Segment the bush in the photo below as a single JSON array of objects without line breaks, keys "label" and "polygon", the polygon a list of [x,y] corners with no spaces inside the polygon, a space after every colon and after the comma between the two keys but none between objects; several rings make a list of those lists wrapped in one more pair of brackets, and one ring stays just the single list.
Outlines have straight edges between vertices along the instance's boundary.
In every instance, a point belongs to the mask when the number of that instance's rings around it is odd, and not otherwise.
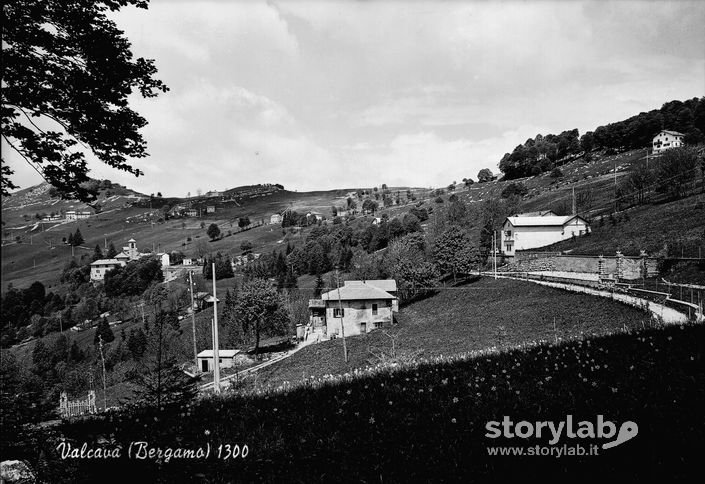
[{"label": "bush", "polygon": [[556,167],[551,171],[550,176],[553,178],[558,178],[563,177],[563,172],[559,169],[561,168]]}]

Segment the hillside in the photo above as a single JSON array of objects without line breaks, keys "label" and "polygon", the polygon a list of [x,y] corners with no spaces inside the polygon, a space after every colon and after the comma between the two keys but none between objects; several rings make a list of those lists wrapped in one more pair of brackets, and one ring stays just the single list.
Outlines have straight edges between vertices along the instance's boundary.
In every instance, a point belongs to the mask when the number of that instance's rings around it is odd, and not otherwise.
[{"label": "hillside", "polygon": [[[303,482],[334,479],[341,482],[473,481],[588,482],[636,482],[658,479],[674,482],[690,480],[699,467],[705,403],[705,377],[703,359],[705,328],[701,325],[687,325],[567,342],[554,347],[541,343],[501,353],[481,352],[394,368],[380,367],[345,377],[309,380],[309,384],[288,390],[202,400],[184,408],[133,410],[63,425],[57,429],[34,431],[47,456],[41,468],[41,478],[92,482],[109,473],[154,482],[172,482],[187,474],[218,483],[236,476],[239,481],[288,481],[293,476]],[[611,438],[563,436],[549,444],[550,437],[488,438],[486,426],[489,421],[540,421],[565,422],[568,415],[577,421],[594,422],[598,414],[618,427],[627,420],[636,423],[639,435],[611,450],[600,447]],[[211,459],[134,460],[126,458],[127,446],[133,441],[148,441],[151,447],[211,447]],[[108,448],[121,447],[124,457],[113,459],[75,459],[69,467],[57,456],[56,443],[65,438],[75,446],[86,441],[91,448],[101,439]],[[487,447],[510,446],[518,452],[546,448],[546,457],[491,456]],[[559,459],[551,452],[578,444],[585,449],[595,444],[600,458],[565,456]],[[247,446],[248,456],[223,460],[216,457],[220,444]]]},{"label": "hillside", "polygon": [[593,223],[591,236],[578,238],[574,241],[567,240],[544,248],[548,251],[567,251],[580,254],[593,255],[612,255],[619,249],[626,255],[639,255],[641,249],[651,254],[698,258],[705,256],[705,195],[701,194],[675,201],[631,208],[612,217],[608,217]]},{"label": "hillside", "polygon": [[[240,244],[246,240],[252,242],[256,252],[269,252],[282,246],[284,235],[280,226],[269,226],[269,217],[288,208],[299,212],[316,211],[329,217],[331,205],[344,206],[347,190],[308,192],[293,192],[277,189],[264,194],[247,193],[251,187],[245,187],[229,199],[222,196],[200,199],[152,198],[137,194],[112,195],[98,200],[103,204],[102,211],[82,220],[43,223],[33,218],[34,214],[71,209],[83,210],[85,206],[51,199],[46,184],[11,195],[3,205],[2,286],[12,283],[16,287],[26,287],[37,279],[50,289],[57,284],[60,271],[71,258],[72,248],[62,243],[62,238],[79,228],[86,242],[73,250],[76,257],[91,256],[96,245],[104,247],[112,242],[119,249],[131,238],[137,239],[139,250],[178,251],[197,257],[199,239],[204,242],[207,251],[221,251],[235,255],[241,253]],[[164,204],[182,204],[203,209],[200,217],[172,218],[165,221],[159,211]],[[208,241],[205,228],[212,223],[217,223],[225,237],[215,242]],[[255,227],[241,232],[237,225],[237,218],[248,216]],[[206,213],[206,205],[215,206],[215,213]]]},{"label": "hillside", "polygon": [[[303,378],[342,374],[378,362],[381,354],[390,359],[393,348],[397,359],[433,358],[489,348],[518,345],[538,340],[548,341],[578,339],[585,335],[604,334],[624,327],[639,328],[649,324],[650,315],[636,309],[611,300],[557,290],[534,284],[502,279],[483,278],[463,286],[441,288],[436,295],[401,308],[397,318],[399,324],[389,329],[346,339],[351,361],[347,366],[343,360],[342,340],[338,339],[304,348],[287,360],[264,369],[258,375],[259,383],[273,388],[286,382],[296,382]],[[507,309],[507,294],[512,294],[511,310]]]}]

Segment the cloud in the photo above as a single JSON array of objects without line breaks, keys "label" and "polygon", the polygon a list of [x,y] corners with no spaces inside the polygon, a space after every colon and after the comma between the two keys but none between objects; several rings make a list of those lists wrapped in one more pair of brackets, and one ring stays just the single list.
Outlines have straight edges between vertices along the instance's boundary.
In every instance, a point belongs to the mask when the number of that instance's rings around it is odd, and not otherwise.
[{"label": "cloud", "polygon": [[398,135],[382,150],[369,150],[365,152],[347,152],[344,165],[350,176],[368,185],[378,185],[382,183],[397,186],[444,186],[455,180],[469,177],[474,179],[481,168],[489,168],[496,173],[498,163],[504,153],[540,132],[546,132],[545,127],[524,125],[514,130],[505,132],[498,136],[476,141],[466,138],[444,139],[434,131],[423,131]]}]

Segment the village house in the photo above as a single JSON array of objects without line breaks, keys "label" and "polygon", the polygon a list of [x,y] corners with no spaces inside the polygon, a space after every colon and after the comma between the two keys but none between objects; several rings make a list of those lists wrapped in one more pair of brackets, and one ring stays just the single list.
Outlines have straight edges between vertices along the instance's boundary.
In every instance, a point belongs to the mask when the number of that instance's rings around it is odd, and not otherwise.
[{"label": "village house", "polygon": [[547,215],[543,216],[515,216],[507,217],[502,228],[501,235],[500,252],[512,258],[517,250],[524,250],[542,247],[576,236],[582,236],[590,231],[590,227],[587,221],[578,215],[560,216]]},{"label": "village house", "polygon": [[340,336],[342,322],[346,336],[363,334],[375,329],[391,326],[393,322],[394,313],[398,312],[398,302],[396,281],[389,280],[345,281],[343,286],[323,294],[320,299],[309,300],[310,320],[314,333],[321,333],[331,337]]},{"label": "village house", "polygon": [[50,215],[44,216],[42,219],[42,221],[47,222],[59,221],[63,219],[63,217],[59,214],[52,214]]},{"label": "village house", "polygon": [[104,281],[105,273],[117,267],[123,267],[127,264],[125,261],[114,258],[115,259],[103,259],[97,260],[91,263],[91,267],[90,278],[92,282]]},{"label": "village house", "polygon": [[[246,355],[241,354],[240,350],[232,349],[219,349],[219,364],[220,368],[231,368],[241,363],[247,359]],[[214,370],[214,351],[211,349],[206,349],[197,354],[198,367],[201,372],[210,372]]]},{"label": "village house", "polygon": [[282,221],[282,216],[279,214],[272,214],[270,218],[270,224],[280,224]]},{"label": "village house", "polygon": [[206,208],[206,213],[215,213],[216,211],[216,207],[211,205],[208,205]]},{"label": "village house", "polygon": [[91,212],[89,211],[79,211],[71,210],[65,212],[65,216],[66,220],[77,220],[89,218],[91,216]]},{"label": "village house", "polygon": [[185,216],[190,217],[195,217],[199,214],[198,213],[195,209],[189,209],[184,212],[184,214]]},{"label": "village house", "polygon": [[653,153],[659,153],[672,148],[682,147],[684,145],[683,140],[684,134],[675,131],[663,130],[654,137],[652,143]]}]

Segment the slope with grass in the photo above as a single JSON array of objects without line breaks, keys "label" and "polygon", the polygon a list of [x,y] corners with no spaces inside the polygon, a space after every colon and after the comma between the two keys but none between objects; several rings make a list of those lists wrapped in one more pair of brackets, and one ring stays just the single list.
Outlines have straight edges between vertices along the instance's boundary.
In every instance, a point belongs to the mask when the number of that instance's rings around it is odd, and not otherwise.
[{"label": "slope with grass", "polygon": [[[704,328],[701,324],[642,330],[551,345],[540,344],[498,353],[482,353],[394,368],[379,368],[347,378],[314,382],[285,391],[205,399],[192,405],[160,411],[155,409],[133,410],[34,432],[36,447],[29,450],[30,463],[36,465],[39,452],[44,451],[39,477],[53,481],[94,482],[112,473],[149,482],[181,482],[185,476],[207,482],[243,481],[430,482],[516,482],[593,482],[690,481],[700,470],[705,402]],[[490,420],[564,423],[570,414],[574,432],[582,420],[596,426],[598,414],[618,427],[628,420],[639,426],[637,436],[613,449],[601,449],[601,444],[615,439],[595,435],[582,438],[564,432],[552,445],[549,436],[518,438],[488,438],[486,426]],[[152,449],[211,447],[211,456],[203,459],[164,458],[139,460],[127,458],[129,443],[145,440]],[[598,456],[489,456],[488,446],[512,446],[519,451],[538,446],[556,448],[597,445]],[[61,459],[55,447],[61,438],[72,444],[122,449],[122,457],[114,459]],[[219,445],[247,445],[248,456],[225,460],[217,458]]]},{"label": "slope with grass", "polygon": [[612,255],[619,249],[626,255],[639,255],[641,249],[652,255],[661,252],[663,256],[705,257],[705,195],[696,195],[680,200],[632,208],[611,218],[607,218],[602,222],[591,224],[592,233],[588,236],[565,241],[546,247],[547,251],[569,251],[577,254],[594,255]]},{"label": "slope with grass", "polygon": [[305,348],[286,360],[262,370],[258,375],[258,385],[278,386],[283,383],[330,374],[340,374],[378,362],[380,357],[390,356],[393,343],[397,359],[452,355],[474,350],[520,344],[538,340],[565,340],[614,331],[624,327],[637,328],[649,324],[650,315],[634,308],[611,300],[563,291],[520,281],[483,278],[478,281],[464,286],[443,288],[434,296],[402,308],[398,316],[399,324],[387,330],[380,330],[346,339],[350,360],[347,366],[343,360],[342,339],[334,340]]}]

